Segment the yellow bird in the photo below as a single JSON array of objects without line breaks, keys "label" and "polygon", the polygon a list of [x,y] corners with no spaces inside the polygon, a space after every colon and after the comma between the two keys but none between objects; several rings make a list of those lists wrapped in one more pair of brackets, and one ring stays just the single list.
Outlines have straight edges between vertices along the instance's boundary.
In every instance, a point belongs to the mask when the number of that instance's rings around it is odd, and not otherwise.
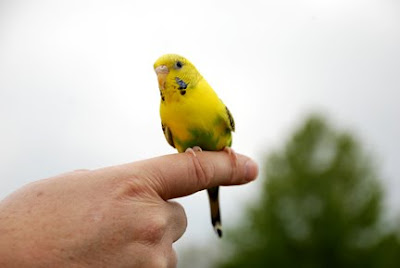
[{"label": "yellow bird", "polygon": [[[207,150],[212,151],[226,150],[235,159],[236,155],[230,148],[232,141],[232,136],[231,132],[235,130],[235,125],[234,120],[230,112],[211,87],[198,71],[193,64],[184,57],[174,54],[167,54],[159,58],[154,64],[154,68],[158,78],[159,89],[161,94],[160,113],[162,128],[166,139],[170,145],[177,149],[179,153],[187,151],[195,155],[195,151]],[[222,235],[221,221],[218,194],[219,187],[208,188],[208,193],[210,204],[212,225],[220,238]]]}]

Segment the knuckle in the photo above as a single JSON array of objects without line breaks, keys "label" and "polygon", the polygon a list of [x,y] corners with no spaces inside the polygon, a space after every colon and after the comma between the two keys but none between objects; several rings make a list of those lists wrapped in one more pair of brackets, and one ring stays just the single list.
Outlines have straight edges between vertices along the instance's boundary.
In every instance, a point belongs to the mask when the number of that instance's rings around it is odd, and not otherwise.
[{"label": "knuckle", "polygon": [[152,255],[149,259],[149,264],[148,262],[149,267],[162,268],[173,268],[177,266],[177,255],[175,251],[172,247],[172,245],[166,245],[161,248],[158,248],[157,253]]},{"label": "knuckle", "polygon": [[166,256],[162,255],[158,254],[160,255],[152,256],[152,257],[149,261],[149,267],[160,268],[166,268],[170,267],[169,264],[168,258]]},{"label": "knuckle", "polygon": [[163,238],[166,232],[168,223],[167,218],[160,215],[158,215],[150,218],[145,228],[144,226],[143,235],[143,239],[147,241],[148,243],[153,244],[158,244]]},{"label": "knuckle", "polygon": [[175,201],[168,201],[173,207],[179,211],[184,215],[185,215],[184,207],[179,203]]},{"label": "knuckle", "polygon": [[175,212],[176,213],[172,213],[174,222],[177,226],[179,226],[185,231],[187,227],[187,220],[186,213],[184,207],[180,204],[174,201],[168,201]]}]

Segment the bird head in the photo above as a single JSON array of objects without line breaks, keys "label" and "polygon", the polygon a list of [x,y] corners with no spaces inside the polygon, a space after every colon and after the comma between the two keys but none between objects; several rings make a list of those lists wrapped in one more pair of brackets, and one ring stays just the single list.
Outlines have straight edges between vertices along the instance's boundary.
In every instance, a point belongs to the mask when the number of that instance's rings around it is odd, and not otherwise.
[{"label": "bird head", "polygon": [[171,94],[179,92],[181,95],[185,95],[187,90],[191,88],[195,87],[198,82],[202,77],[192,63],[185,58],[181,56],[174,54],[167,54],[160,57],[154,64],[154,68],[158,78],[159,88],[163,98],[163,93],[167,93]]}]

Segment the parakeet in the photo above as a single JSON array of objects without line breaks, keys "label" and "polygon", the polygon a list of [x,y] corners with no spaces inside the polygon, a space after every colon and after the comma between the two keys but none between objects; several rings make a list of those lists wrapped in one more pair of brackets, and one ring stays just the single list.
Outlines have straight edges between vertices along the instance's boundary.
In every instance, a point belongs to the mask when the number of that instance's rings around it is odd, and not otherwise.
[{"label": "parakeet", "polygon": [[[235,160],[235,155],[230,147],[232,143],[232,133],[235,129],[235,125],[234,120],[230,112],[211,87],[190,61],[183,57],[175,54],[167,54],[160,57],[154,64],[154,68],[157,75],[159,88],[161,97],[160,109],[160,113],[162,128],[165,137],[169,144],[181,152],[189,151],[195,155],[195,151],[205,150],[210,151],[226,150]],[[222,231],[218,192],[220,187],[214,187],[207,190],[209,198],[212,224],[219,237],[222,237]]]}]

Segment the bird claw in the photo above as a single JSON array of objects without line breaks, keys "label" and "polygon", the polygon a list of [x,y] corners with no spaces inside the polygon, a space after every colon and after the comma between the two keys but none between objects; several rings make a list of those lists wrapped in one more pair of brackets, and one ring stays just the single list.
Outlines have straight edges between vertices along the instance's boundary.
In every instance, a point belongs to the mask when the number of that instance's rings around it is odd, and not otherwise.
[{"label": "bird claw", "polygon": [[224,147],[223,151],[227,153],[228,153],[229,156],[231,160],[232,165],[235,167],[237,166],[237,155],[235,151],[231,148],[226,146],[227,147]]},{"label": "bird claw", "polygon": [[192,149],[196,152],[202,152],[202,151],[201,147],[197,146],[194,146]]},{"label": "bird claw", "polygon": [[202,152],[202,149],[198,146],[193,146],[195,147],[191,148],[190,147],[185,150],[185,153],[187,153],[191,154],[196,157],[196,152]]}]

